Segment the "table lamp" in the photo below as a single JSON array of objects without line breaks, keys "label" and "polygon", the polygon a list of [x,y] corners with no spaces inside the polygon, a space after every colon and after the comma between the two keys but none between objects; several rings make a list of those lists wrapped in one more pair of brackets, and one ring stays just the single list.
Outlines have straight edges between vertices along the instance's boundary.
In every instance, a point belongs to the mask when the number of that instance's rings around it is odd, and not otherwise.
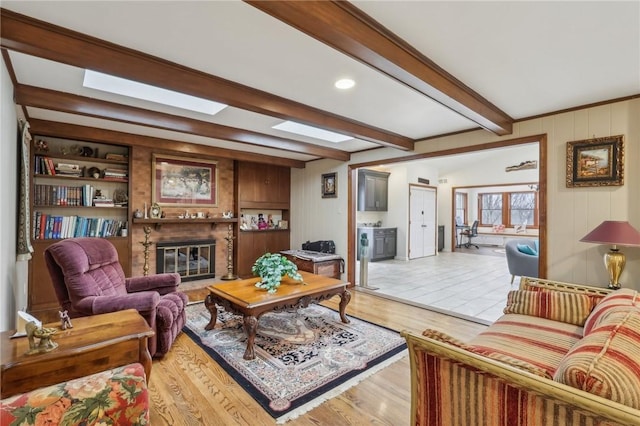
[{"label": "table lamp", "polygon": [[618,245],[627,246],[640,246],[640,232],[637,230],[626,221],[604,221],[579,241],[600,244],[611,244],[613,247],[604,256],[604,262],[608,272],[610,281],[609,288],[616,289],[620,288],[619,278],[624,268],[626,261],[626,257],[617,247]]}]

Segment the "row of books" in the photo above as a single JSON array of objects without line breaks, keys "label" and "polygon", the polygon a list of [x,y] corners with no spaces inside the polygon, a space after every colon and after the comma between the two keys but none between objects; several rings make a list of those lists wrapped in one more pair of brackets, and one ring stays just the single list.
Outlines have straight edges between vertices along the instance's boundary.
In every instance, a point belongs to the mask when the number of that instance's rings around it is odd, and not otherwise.
[{"label": "row of books", "polygon": [[48,175],[55,175],[79,177],[83,176],[84,168],[78,164],[70,163],[59,163],[55,166],[52,159],[44,156],[36,155],[34,159],[35,174]]},{"label": "row of books", "polygon": [[34,224],[33,239],[53,239],[85,237],[101,237],[103,238],[122,235],[122,229],[127,229],[127,220],[85,217],[79,216],[63,216],[46,214],[41,212],[34,212]]},{"label": "row of books", "polygon": [[93,204],[95,189],[92,185],[88,184],[78,186],[34,184],[34,205],[39,206],[92,206]]}]

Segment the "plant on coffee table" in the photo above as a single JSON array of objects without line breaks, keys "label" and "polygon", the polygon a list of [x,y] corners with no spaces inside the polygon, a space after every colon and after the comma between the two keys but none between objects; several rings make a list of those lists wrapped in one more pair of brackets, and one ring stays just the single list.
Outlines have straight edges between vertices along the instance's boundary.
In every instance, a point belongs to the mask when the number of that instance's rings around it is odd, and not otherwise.
[{"label": "plant on coffee table", "polygon": [[302,282],[304,284],[302,276],[298,273],[297,266],[287,258],[279,254],[266,253],[258,258],[252,267],[252,273],[257,276],[260,276],[261,280],[255,284],[256,287],[265,289],[270,293],[275,293],[280,285],[282,278],[287,275],[294,280]]}]

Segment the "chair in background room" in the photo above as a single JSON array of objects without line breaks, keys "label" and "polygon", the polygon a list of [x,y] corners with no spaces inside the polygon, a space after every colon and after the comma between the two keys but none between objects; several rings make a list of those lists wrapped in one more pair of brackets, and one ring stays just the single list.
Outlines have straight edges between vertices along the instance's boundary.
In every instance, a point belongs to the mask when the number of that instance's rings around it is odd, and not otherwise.
[{"label": "chair in background room", "polygon": [[177,290],[181,280],[178,273],[169,273],[138,277],[125,278],[123,270],[118,259],[118,254],[112,243],[102,238],[71,238],[54,243],[45,250],[45,261],[51,277],[57,298],[63,310],[67,310],[71,318],[107,313],[128,309],[136,309],[155,332],[154,336],[148,340],[150,356],[160,357],[168,352],[173,342],[182,329],[186,319],[185,307],[189,299],[185,294]]},{"label": "chair in background room", "polygon": [[478,236],[478,220],[475,220],[470,228],[462,230],[460,234],[462,239],[462,237],[466,237],[467,239],[466,243],[463,244],[465,248],[469,248],[472,246],[476,247],[477,250],[480,247],[476,244],[472,243],[472,238],[473,238]]},{"label": "chair in background room", "polygon": [[538,267],[539,263],[538,254],[538,240],[524,239],[512,239],[507,241],[505,248],[506,258],[509,272],[512,276],[511,281],[512,285],[515,277],[516,276],[525,276],[534,278],[538,278]]}]

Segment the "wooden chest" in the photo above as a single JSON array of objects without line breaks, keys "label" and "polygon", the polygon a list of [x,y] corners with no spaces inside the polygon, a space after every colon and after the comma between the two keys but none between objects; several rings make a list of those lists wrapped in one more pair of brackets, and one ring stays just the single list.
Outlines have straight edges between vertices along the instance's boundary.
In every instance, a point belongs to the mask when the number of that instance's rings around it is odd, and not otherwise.
[{"label": "wooden chest", "polygon": [[338,255],[333,255],[324,253],[307,251],[305,250],[287,250],[280,253],[296,264],[299,270],[330,277],[340,279],[343,268],[344,260]]}]

